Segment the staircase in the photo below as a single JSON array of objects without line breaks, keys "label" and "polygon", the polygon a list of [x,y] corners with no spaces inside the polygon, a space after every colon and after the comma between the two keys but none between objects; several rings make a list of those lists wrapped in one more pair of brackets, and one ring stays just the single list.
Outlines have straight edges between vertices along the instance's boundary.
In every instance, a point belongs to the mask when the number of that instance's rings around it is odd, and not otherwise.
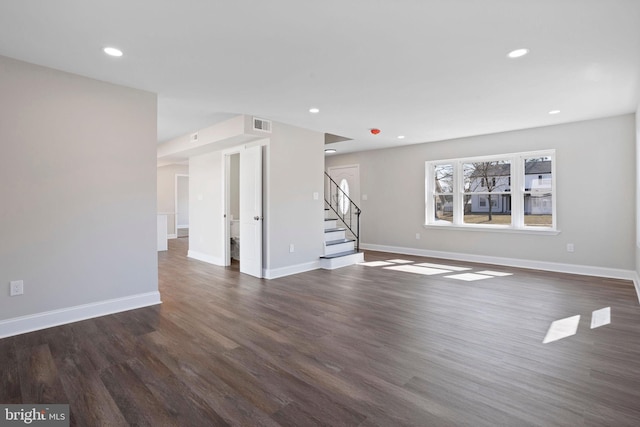
[{"label": "staircase", "polygon": [[322,269],[334,269],[358,263],[364,261],[364,254],[359,251],[359,216],[361,212],[360,208],[341,190],[339,185],[325,172],[325,178],[327,191],[325,195],[324,246],[324,255],[320,259]]}]

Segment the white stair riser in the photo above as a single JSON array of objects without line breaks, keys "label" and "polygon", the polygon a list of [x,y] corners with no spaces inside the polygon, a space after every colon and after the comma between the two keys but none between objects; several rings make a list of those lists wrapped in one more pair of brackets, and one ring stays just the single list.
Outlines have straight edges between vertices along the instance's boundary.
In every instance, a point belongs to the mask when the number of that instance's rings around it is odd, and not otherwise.
[{"label": "white stair riser", "polygon": [[328,229],[337,228],[337,220],[325,220],[324,222],[325,224],[324,229]]},{"label": "white stair riser", "polygon": [[342,257],[330,259],[321,259],[321,268],[326,269],[334,269],[355,264],[357,263],[364,262],[364,255],[362,252]]},{"label": "white stair riser", "polygon": [[355,249],[355,242],[351,241],[348,242],[326,246],[325,247],[325,252],[324,250],[325,255],[329,255],[342,252],[350,251]]},{"label": "white stair riser", "polygon": [[344,239],[345,237],[345,231],[343,230],[341,231],[325,232],[324,234],[325,238],[325,242],[330,241]]}]

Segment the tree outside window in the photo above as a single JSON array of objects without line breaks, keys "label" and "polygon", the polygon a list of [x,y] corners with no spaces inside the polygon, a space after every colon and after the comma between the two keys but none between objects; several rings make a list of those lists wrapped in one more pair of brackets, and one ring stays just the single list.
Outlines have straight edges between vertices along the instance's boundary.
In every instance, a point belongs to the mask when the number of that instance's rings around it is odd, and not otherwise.
[{"label": "tree outside window", "polygon": [[473,162],[463,163],[464,188],[465,193],[464,200],[464,223],[511,224],[511,200],[509,184],[511,175],[511,163],[507,160],[496,160],[494,161]]}]

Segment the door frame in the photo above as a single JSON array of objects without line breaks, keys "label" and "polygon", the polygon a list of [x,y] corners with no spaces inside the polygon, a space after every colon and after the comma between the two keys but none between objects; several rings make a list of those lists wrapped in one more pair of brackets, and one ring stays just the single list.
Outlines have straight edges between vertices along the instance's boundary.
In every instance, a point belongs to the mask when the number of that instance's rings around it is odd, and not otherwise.
[{"label": "door frame", "polygon": [[178,202],[179,198],[178,193],[178,181],[180,177],[184,177],[189,178],[189,174],[181,174],[177,173],[175,174],[174,183],[174,190],[175,188],[174,194],[175,198],[174,203],[174,228],[176,239],[178,236]]},{"label": "door frame", "polygon": [[230,233],[230,191],[231,163],[230,159],[232,155],[241,153],[244,149],[244,145],[240,146],[237,146],[223,151],[223,213],[222,217],[224,234],[224,242],[223,246],[224,250],[224,266],[228,266],[231,265]]},{"label": "door frame", "polygon": [[[268,173],[269,139],[262,139],[249,143],[235,146],[222,150],[222,171],[223,185],[222,204],[223,208],[222,217],[222,228],[224,231],[223,253],[224,266],[228,266],[231,264],[230,231],[230,156],[234,154],[241,154],[247,148],[258,146],[264,147],[262,158],[262,199],[263,211],[262,238],[263,243],[260,249],[262,253],[262,278],[265,274],[265,265],[267,265],[269,255],[268,250],[268,233],[267,229],[268,219],[265,213],[268,212],[268,193],[266,189],[268,188]],[[242,193],[242,187],[238,190]]]}]

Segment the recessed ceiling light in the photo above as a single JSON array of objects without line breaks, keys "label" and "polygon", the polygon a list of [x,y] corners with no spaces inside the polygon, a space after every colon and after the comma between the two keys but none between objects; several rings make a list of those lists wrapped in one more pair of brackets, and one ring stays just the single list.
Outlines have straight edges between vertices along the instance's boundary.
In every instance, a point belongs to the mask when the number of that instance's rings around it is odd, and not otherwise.
[{"label": "recessed ceiling light", "polygon": [[319,108],[313,107],[309,109],[309,112],[313,114],[316,114],[320,112]]},{"label": "recessed ceiling light", "polygon": [[529,53],[529,50],[525,48],[521,48],[519,49],[514,50],[510,52],[509,52],[507,56],[510,58],[518,58],[524,56]]},{"label": "recessed ceiling light", "polygon": [[406,137],[404,135],[400,135],[396,138],[399,139],[403,139]]},{"label": "recessed ceiling light", "polygon": [[325,149],[325,151],[324,149],[325,153],[330,154],[335,153],[338,151],[335,149]]},{"label": "recessed ceiling light", "polygon": [[112,47],[105,47],[103,50],[105,54],[109,55],[110,56],[119,57],[123,56],[123,52],[120,50],[116,48]]},{"label": "recessed ceiling light", "polygon": [[547,113],[551,115],[559,114],[560,112],[560,110],[552,110]]}]

